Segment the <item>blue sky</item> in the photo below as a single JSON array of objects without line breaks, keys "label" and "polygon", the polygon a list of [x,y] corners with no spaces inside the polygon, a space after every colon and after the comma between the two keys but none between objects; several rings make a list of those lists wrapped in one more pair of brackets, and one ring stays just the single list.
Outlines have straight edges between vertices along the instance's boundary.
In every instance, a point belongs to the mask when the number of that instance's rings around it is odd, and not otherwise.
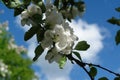
[{"label": "blue sky", "polygon": [[[77,26],[73,29],[77,31],[75,32],[80,39],[84,39],[88,41],[91,45],[91,49],[86,52],[80,52],[83,57],[85,61],[92,62],[99,64],[116,72],[120,72],[120,66],[119,62],[120,56],[120,45],[116,46],[115,44],[114,37],[116,33],[117,30],[120,29],[118,26],[110,24],[107,21],[107,19],[111,18],[113,16],[120,17],[119,13],[118,13],[113,9],[120,6],[120,1],[118,0],[84,0],[86,4],[86,11],[82,18],[81,19],[77,19],[77,22],[74,21],[70,24],[73,26]],[[89,78],[83,70],[76,65],[72,66],[73,65],[68,62],[68,63],[64,70],[58,70],[57,65],[55,64],[48,64],[47,61],[43,61],[44,59],[44,57],[42,57],[34,64],[38,65],[36,71],[38,71],[38,73],[41,79],[42,80],[89,80]],[[0,2],[0,10],[4,10],[4,13],[0,15],[0,22],[9,21],[9,29],[10,31],[13,35],[18,45],[23,45],[29,49],[28,53],[30,57],[35,55],[30,55],[35,53],[32,52],[35,46],[35,43],[30,43],[35,40],[33,39],[27,42],[25,42],[23,38],[24,34],[24,29],[19,27],[21,26],[17,24],[18,16],[16,19],[13,15],[13,10],[8,9],[3,5]],[[110,74],[104,71],[99,70],[99,74],[97,77],[103,76],[107,75],[110,80],[113,80],[113,78],[112,74]],[[84,26],[81,28],[78,26]],[[45,68],[46,64],[48,66]],[[78,27],[79,27],[80,28],[75,28]],[[33,48],[32,50],[30,49]],[[86,29],[83,29],[84,28]],[[90,53],[92,54],[89,54]],[[67,69],[69,70],[66,70]],[[61,76],[61,79],[60,78]]]}]

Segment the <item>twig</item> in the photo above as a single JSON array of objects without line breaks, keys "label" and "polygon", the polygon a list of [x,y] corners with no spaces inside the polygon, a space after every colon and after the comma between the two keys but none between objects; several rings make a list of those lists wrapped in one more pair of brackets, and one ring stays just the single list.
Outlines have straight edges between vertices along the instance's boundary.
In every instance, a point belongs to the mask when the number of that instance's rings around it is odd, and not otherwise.
[{"label": "twig", "polygon": [[120,77],[120,74],[118,73],[116,73],[110,70],[99,65],[88,63],[83,63],[87,65],[91,65],[102,69],[109,72],[110,73],[111,73],[119,77]]}]

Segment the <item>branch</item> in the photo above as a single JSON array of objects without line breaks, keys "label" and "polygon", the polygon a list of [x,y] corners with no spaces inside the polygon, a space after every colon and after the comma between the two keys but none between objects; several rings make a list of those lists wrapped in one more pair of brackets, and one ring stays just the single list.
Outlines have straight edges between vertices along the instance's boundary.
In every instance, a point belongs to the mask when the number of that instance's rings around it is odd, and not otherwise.
[{"label": "branch", "polygon": [[81,68],[82,67],[85,72],[87,73],[91,80],[95,80],[94,79],[90,74],[85,67],[87,65],[85,63],[81,62],[80,61],[76,59],[70,54],[71,55],[67,55],[68,59],[72,61],[75,61],[77,65],[78,64]]},{"label": "branch", "polygon": [[85,63],[83,64],[90,65],[100,68],[104,70],[117,76],[120,77],[120,74],[118,73],[116,73],[110,70],[99,65],[89,63]]},{"label": "branch", "polygon": [[100,68],[106,71],[115,75],[116,76],[120,77],[120,74],[118,73],[116,73],[110,70],[99,65],[94,64],[90,63],[85,63],[76,59],[72,56],[72,54],[68,55],[67,54],[68,59],[72,61],[76,62],[76,64],[77,64],[81,67],[82,67],[85,72],[87,73],[91,80],[95,80],[94,79],[90,74],[85,67],[86,65],[90,66],[88,65],[92,65],[92,66]]}]

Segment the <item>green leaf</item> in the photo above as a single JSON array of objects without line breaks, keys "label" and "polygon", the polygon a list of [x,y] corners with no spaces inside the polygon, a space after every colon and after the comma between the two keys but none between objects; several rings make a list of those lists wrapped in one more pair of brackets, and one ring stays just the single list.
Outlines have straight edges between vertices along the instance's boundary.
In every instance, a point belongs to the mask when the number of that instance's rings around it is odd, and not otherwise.
[{"label": "green leaf", "polygon": [[75,52],[72,53],[74,54],[78,57],[81,62],[82,60],[80,54],[81,53]]},{"label": "green leaf", "polygon": [[24,36],[24,40],[26,41],[33,37],[37,31],[38,27],[34,26],[32,27],[26,32]]},{"label": "green leaf", "polygon": [[38,43],[43,40],[44,36],[44,32],[46,31],[39,29],[36,34],[37,39]]},{"label": "green leaf", "polygon": [[33,61],[36,61],[41,54],[42,54],[44,50],[41,45],[38,45],[35,50],[35,58],[34,56]]},{"label": "green leaf", "polygon": [[37,23],[42,23],[42,18],[43,16],[39,14],[34,14],[32,17],[33,21]]},{"label": "green leaf", "polygon": [[116,23],[119,27],[120,25],[120,19],[117,19],[117,23]]},{"label": "green leaf", "polygon": [[102,77],[97,80],[110,80],[106,77]]},{"label": "green leaf", "polygon": [[120,30],[118,30],[116,35],[115,38],[116,44],[117,46],[120,42]]},{"label": "green leaf", "polygon": [[24,10],[21,8],[15,8],[14,11],[14,16],[16,16],[20,14],[22,14],[20,13]]},{"label": "green leaf", "polygon": [[59,64],[59,68],[62,69],[64,68],[62,67],[64,67],[67,60],[66,56],[63,56],[60,60],[58,64]]},{"label": "green leaf", "polygon": [[117,19],[114,17],[113,17],[107,21],[112,24],[117,24]]},{"label": "green leaf", "polygon": [[120,7],[114,9],[119,12],[120,12]]},{"label": "green leaf", "polygon": [[114,80],[120,80],[120,77],[115,77]]},{"label": "green leaf", "polygon": [[87,50],[90,46],[89,43],[88,45],[86,41],[81,41],[79,42],[78,43],[75,48],[75,50],[83,50],[83,51]]},{"label": "green leaf", "polygon": [[94,67],[90,67],[90,72],[89,70],[90,75],[94,78],[97,74],[97,69]]}]

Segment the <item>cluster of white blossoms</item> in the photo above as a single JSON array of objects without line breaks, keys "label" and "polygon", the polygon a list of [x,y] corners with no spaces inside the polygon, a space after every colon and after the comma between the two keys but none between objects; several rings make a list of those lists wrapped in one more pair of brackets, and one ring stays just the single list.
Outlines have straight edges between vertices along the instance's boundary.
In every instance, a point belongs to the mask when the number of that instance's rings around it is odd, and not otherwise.
[{"label": "cluster of white blossoms", "polygon": [[76,42],[77,38],[73,33],[73,30],[69,25],[64,19],[61,13],[58,12],[55,6],[52,5],[52,2],[51,4],[49,0],[46,4],[47,5],[46,8],[47,9],[46,12],[46,24],[49,24],[49,29],[45,31],[43,42],[42,40],[41,45],[43,48],[44,49],[46,48],[51,49],[46,56],[45,59],[49,61],[50,63],[54,61],[59,62],[59,60],[60,60],[62,56],[61,54],[66,54],[64,55],[70,54],[73,46],[75,40]]},{"label": "cluster of white blossoms", "polygon": [[8,66],[4,64],[2,60],[0,60],[0,74],[2,77],[6,77],[7,75],[8,73],[9,75]]},{"label": "cluster of white blossoms", "polygon": [[[49,61],[50,63],[54,61],[59,62],[59,61],[64,54],[67,55],[71,53],[74,42],[75,41],[77,40],[77,35],[76,37],[73,33],[73,30],[69,25],[65,19],[63,18],[62,13],[58,12],[57,8],[51,3],[51,0],[46,0],[46,6],[45,4],[46,10],[45,14],[44,12],[45,24],[50,26],[48,27],[50,28],[45,29],[44,37],[40,44],[41,44],[41,45],[43,49],[47,49],[49,50],[45,58],[45,59]],[[36,5],[33,5],[33,4],[29,6],[27,10],[23,11],[21,15],[22,19],[23,21],[23,19],[27,19],[28,18],[33,16],[31,15],[38,14],[42,14],[42,12],[41,8]],[[23,22],[22,25],[28,24],[32,24],[32,21],[29,20],[28,22]]]},{"label": "cluster of white blossoms", "polygon": [[[15,49],[17,53],[20,53],[28,51],[22,46],[17,46],[15,43],[14,39],[8,34],[7,35],[8,28],[9,30],[8,25],[8,21],[7,21],[3,23],[0,23],[0,39],[4,37],[5,36],[9,36],[10,39],[8,43],[8,49]],[[7,38],[6,37],[6,39],[7,39]]]},{"label": "cluster of white blossoms", "polygon": [[8,44],[8,49],[11,49],[9,50],[14,49],[15,49],[15,50],[18,54],[27,52],[26,48],[23,46],[17,46],[15,43],[14,39],[11,37]]},{"label": "cluster of white blossoms", "polygon": [[3,23],[0,23],[0,35],[3,31],[4,30],[9,30],[8,25],[8,21],[7,21]]}]

